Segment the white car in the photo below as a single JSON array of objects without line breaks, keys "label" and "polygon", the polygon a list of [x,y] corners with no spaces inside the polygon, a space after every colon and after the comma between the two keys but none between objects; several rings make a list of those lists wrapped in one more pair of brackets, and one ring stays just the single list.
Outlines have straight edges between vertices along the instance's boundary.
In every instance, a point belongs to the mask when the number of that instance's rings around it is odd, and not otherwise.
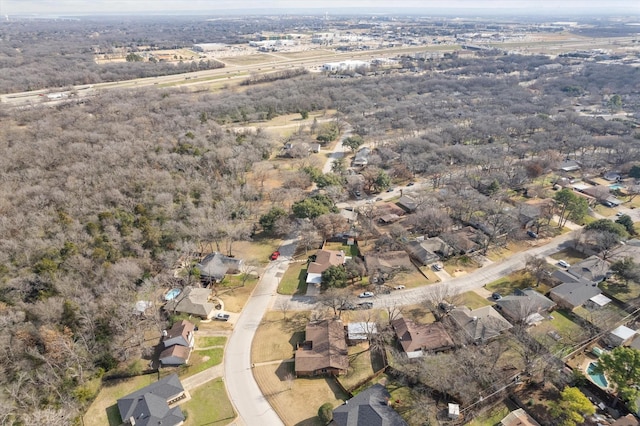
[{"label": "white car", "polygon": [[394,287],[395,290],[399,290],[407,288],[404,286],[406,285],[398,285]]},{"label": "white car", "polygon": [[443,269],[441,265],[439,264],[433,264],[432,267],[435,271],[441,271]]},{"label": "white car", "polygon": [[359,298],[369,298],[374,296],[374,293],[372,292],[367,291],[358,295]]},{"label": "white car", "polygon": [[570,264],[563,260],[559,260],[557,264],[562,267],[567,268],[571,267],[570,266]]}]

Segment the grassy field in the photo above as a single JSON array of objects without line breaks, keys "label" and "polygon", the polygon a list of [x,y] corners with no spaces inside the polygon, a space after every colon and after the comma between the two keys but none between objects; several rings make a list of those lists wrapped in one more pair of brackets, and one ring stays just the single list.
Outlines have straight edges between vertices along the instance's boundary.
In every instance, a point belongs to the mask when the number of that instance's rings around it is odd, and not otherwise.
[{"label": "grassy field", "polygon": [[307,262],[296,262],[290,264],[280,280],[278,288],[278,293],[287,295],[300,294],[306,294],[307,286],[306,280],[307,270]]},{"label": "grassy field", "polygon": [[467,424],[467,426],[493,426],[500,425],[501,420],[510,412],[509,408],[504,403],[500,403],[480,415]]},{"label": "grassy field", "polygon": [[225,277],[225,282],[219,287],[217,295],[223,302],[225,311],[236,313],[240,313],[258,282],[256,278],[251,278],[241,287],[237,287],[238,283],[234,282],[232,277]]},{"label": "grassy field", "polygon": [[349,367],[347,375],[337,377],[343,387],[350,391],[361,382],[373,376],[374,372],[372,365],[371,353],[368,349],[368,344],[360,344],[360,345],[348,347],[349,361]]},{"label": "grassy field", "polygon": [[151,374],[152,375],[138,376],[133,378],[107,382],[102,387],[96,398],[88,409],[83,418],[85,426],[102,426],[106,425],[113,426],[119,426],[121,422],[120,416],[116,404],[117,399],[121,398],[136,390],[151,384],[157,381],[157,375]]},{"label": "grassy field", "polygon": [[225,345],[227,338],[224,336],[197,336],[195,340],[195,344],[196,348],[205,348],[213,346],[221,346]]},{"label": "grassy field", "polygon": [[271,55],[261,54],[251,54],[249,55],[238,56],[230,57],[225,57],[224,62],[230,65],[239,65],[237,66],[254,65],[264,63],[268,63],[274,59]]},{"label": "grassy field", "polygon": [[288,359],[292,358],[297,342],[301,342],[304,338],[304,332],[308,319],[309,312],[295,312],[287,313],[286,321],[282,312],[271,311],[266,313],[259,327],[254,338],[251,350],[252,362],[256,363]]},{"label": "grassy field", "polygon": [[[566,350],[576,343],[581,341],[587,336],[587,332],[579,325],[574,322],[566,311],[558,310],[551,313],[553,319],[544,321],[530,330],[531,335],[537,340],[547,347],[551,352],[557,355],[563,355]],[[556,340],[550,333],[558,333],[560,339]]]},{"label": "grassy field", "polygon": [[339,405],[348,397],[339,388],[333,378],[294,378],[294,362],[279,363],[254,367],[254,375],[259,386],[268,401],[286,425],[307,426],[323,426],[317,417],[318,408],[325,403],[331,403],[334,407]]},{"label": "grassy field", "polygon": [[235,257],[243,259],[247,263],[254,262],[263,265],[268,264],[271,253],[279,248],[282,242],[281,239],[257,236],[251,241],[239,241],[234,243],[233,248],[233,253]]},{"label": "grassy field", "polygon": [[181,405],[181,409],[187,414],[187,419],[184,424],[186,426],[198,426],[202,425],[221,426],[228,424],[236,415],[230,402],[227,395],[223,379],[216,379],[201,386],[190,392],[191,398],[190,400]]},{"label": "grassy field", "polygon": [[564,260],[570,264],[574,264],[579,262],[585,259],[585,255],[578,251],[571,248],[567,248],[552,255],[550,257],[556,260]]},{"label": "grassy field", "polygon": [[456,304],[464,305],[473,310],[481,307],[488,306],[492,304],[490,301],[483,297],[472,291],[471,291],[460,294],[458,298],[456,295]]},{"label": "grassy field", "polygon": [[625,283],[610,278],[600,284],[600,288],[609,294],[624,302],[627,302],[634,299],[640,297],[640,284],[631,281],[625,284]]},{"label": "grassy field", "polygon": [[393,286],[400,285],[404,285],[408,288],[413,288],[425,285],[431,283],[438,281],[430,281],[419,271],[415,270],[410,272],[402,272],[395,276],[394,278],[385,284]]},{"label": "grassy field", "polygon": [[189,365],[187,366],[178,367],[178,373],[182,378],[191,376],[221,363],[222,361],[224,350],[223,348],[211,348],[213,349],[197,350],[192,351],[189,361]]}]

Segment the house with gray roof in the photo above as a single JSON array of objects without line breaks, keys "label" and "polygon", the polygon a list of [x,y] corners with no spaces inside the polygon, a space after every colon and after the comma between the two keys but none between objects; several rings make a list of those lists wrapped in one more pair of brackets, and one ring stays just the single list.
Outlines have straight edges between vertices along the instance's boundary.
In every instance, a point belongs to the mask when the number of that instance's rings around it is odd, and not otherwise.
[{"label": "house with gray roof", "polygon": [[368,158],[371,152],[371,149],[367,147],[363,147],[357,152],[352,162],[352,166],[362,167],[367,165],[368,163]]},{"label": "house with gray roof", "polygon": [[333,410],[333,420],[332,424],[339,426],[407,426],[407,424],[397,412],[390,406],[391,396],[384,386],[380,384],[376,384],[364,390],[338,407]]},{"label": "house with gray roof", "polygon": [[595,282],[600,282],[606,278],[606,275],[610,267],[610,263],[594,255],[571,266],[567,271],[573,276]]},{"label": "house with gray roof", "polygon": [[518,289],[511,295],[503,297],[496,302],[496,309],[501,312],[504,317],[512,323],[524,323],[528,325],[532,325],[542,318],[542,313],[547,312],[557,305],[551,300],[540,293],[531,288],[527,288],[522,290]]},{"label": "house with gray roof", "polygon": [[598,288],[597,283],[581,278],[575,276],[565,271],[558,270],[551,276],[563,283],[551,289],[549,295],[550,299],[557,303],[560,307],[572,310],[587,303],[590,299],[597,295],[601,294],[602,291]]},{"label": "house with gray roof", "polygon": [[169,329],[163,331],[163,336],[161,344],[164,349],[160,352],[159,360],[162,366],[174,365],[182,365],[187,363],[189,359],[191,351],[194,345],[194,335],[195,325],[188,321],[182,320],[177,322]]},{"label": "house with gray roof", "polygon": [[471,311],[467,306],[453,308],[449,314],[458,327],[464,331],[470,341],[474,343],[484,343],[500,335],[502,332],[512,328],[512,325],[491,306],[485,306]]},{"label": "house with gray roof", "polygon": [[178,297],[167,302],[164,307],[165,311],[170,312],[176,312],[185,313],[199,317],[203,319],[209,319],[214,315],[215,305],[209,301],[211,294],[211,290],[206,288],[199,288],[187,286]]},{"label": "house with gray roof", "polygon": [[200,272],[200,275],[203,280],[208,282],[213,281],[217,283],[221,281],[226,274],[232,274],[239,273],[243,263],[243,259],[238,259],[226,256],[218,252],[214,252],[207,255],[201,262],[196,265]]},{"label": "house with gray roof", "polygon": [[402,195],[396,204],[408,212],[412,212],[416,210],[418,206],[418,203],[416,199],[410,196],[406,195]]},{"label": "house with gray roof", "polygon": [[180,408],[173,405],[184,397],[185,391],[176,373],[172,374],[154,383],[117,400],[117,406],[122,420],[125,425],[146,426],[156,425],[171,426],[178,426],[184,423],[185,417]]},{"label": "house with gray roof", "polygon": [[439,256],[425,247],[422,242],[413,240],[415,241],[410,241],[405,244],[405,249],[411,258],[415,260],[419,264],[425,266],[431,264],[440,260]]}]

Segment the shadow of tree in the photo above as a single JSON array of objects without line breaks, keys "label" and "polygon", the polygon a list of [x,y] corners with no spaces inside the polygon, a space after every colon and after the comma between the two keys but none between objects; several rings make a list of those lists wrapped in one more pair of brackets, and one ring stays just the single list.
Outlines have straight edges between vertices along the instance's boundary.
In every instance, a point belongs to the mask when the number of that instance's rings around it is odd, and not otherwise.
[{"label": "shadow of tree", "polygon": [[321,420],[316,416],[302,421],[295,424],[295,426],[322,426],[323,424]]},{"label": "shadow of tree", "polygon": [[277,376],[281,382],[287,381],[291,375],[295,378],[295,364],[292,362],[281,362],[275,372]]}]

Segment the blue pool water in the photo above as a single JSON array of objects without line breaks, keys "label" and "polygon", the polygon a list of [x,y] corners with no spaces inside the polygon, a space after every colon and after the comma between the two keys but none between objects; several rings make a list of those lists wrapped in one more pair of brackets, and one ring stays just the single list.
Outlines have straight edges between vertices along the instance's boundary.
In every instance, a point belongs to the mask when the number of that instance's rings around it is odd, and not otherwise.
[{"label": "blue pool water", "polygon": [[588,367],[586,372],[590,376],[591,380],[599,386],[603,388],[607,388],[608,386],[608,382],[604,376],[603,374],[598,374],[594,372],[596,365],[595,363],[591,362]]},{"label": "blue pool water", "polygon": [[615,183],[617,184],[608,185],[611,190],[623,189],[624,187],[624,185]]},{"label": "blue pool water", "polygon": [[175,299],[181,292],[181,289],[175,288],[173,289],[172,289],[168,292],[167,293],[164,298],[168,301],[171,300]]}]

